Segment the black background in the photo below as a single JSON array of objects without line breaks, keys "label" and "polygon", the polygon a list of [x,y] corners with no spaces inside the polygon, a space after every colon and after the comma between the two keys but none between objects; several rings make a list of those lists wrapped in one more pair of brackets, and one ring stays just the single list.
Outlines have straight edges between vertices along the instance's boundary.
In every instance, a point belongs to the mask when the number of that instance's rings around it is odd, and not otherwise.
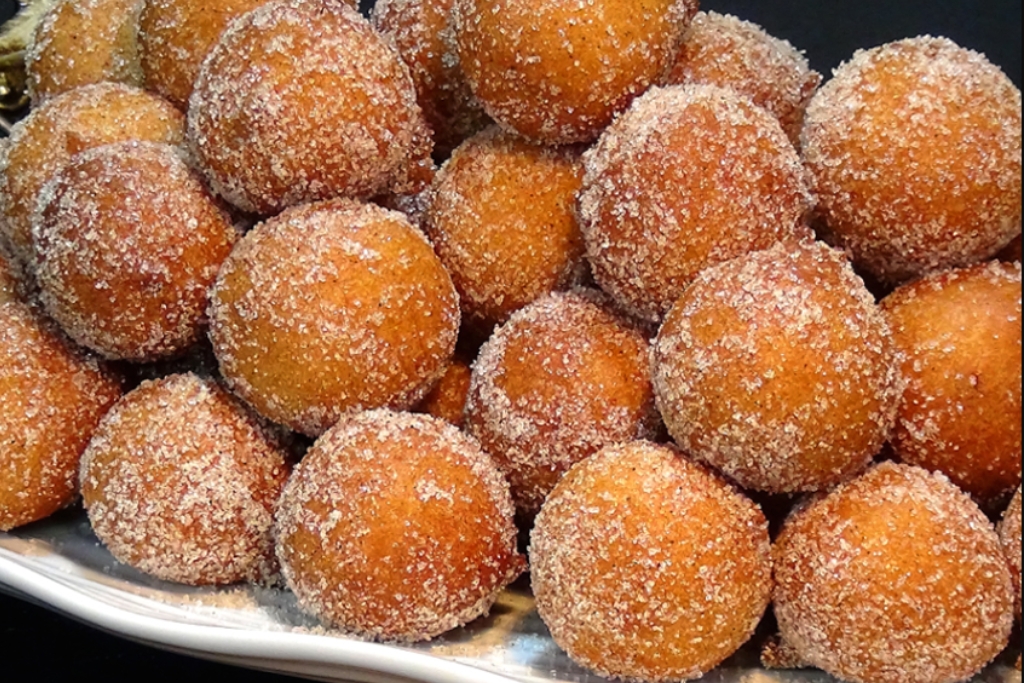
[{"label": "black background", "polygon": [[[960,0],[943,2],[922,0],[854,0],[850,3],[820,0],[707,0],[702,8],[732,14],[761,24],[772,34],[787,39],[806,52],[814,68],[827,75],[857,49],[875,46],[889,41],[923,34],[946,35],[962,45],[986,53],[1019,87],[1021,82],[1021,0]],[[92,673],[108,683],[174,681],[203,681],[261,683],[283,683],[297,679],[241,670],[165,653],[112,637],[33,605],[0,595],[0,681],[32,680],[50,682],[74,679]],[[0,0],[0,21],[12,15],[16,3],[12,0]]]}]

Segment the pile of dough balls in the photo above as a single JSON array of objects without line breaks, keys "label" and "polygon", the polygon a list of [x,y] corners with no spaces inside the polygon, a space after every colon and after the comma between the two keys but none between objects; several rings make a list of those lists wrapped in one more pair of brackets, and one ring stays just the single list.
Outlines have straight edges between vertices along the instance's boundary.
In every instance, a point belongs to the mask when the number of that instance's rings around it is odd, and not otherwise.
[{"label": "pile of dough balls", "polygon": [[96,534],[117,560],[162,580],[195,585],[284,584],[325,627],[388,643],[428,641],[483,617],[529,568],[538,611],[557,645],[585,669],[613,679],[659,683],[697,679],[725,662],[754,636],[772,604],[779,631],[768,665],[788,661],[859,683],[952,683],[975,676],[1005,651],[1020,610],[1021,363],[1021,92],[985,57],[942,38],[918,37],[859,52],[824,82],[796,47],[739,18],[699,10],[697,0],[379,0],[367,19],[347,0],[160,0],[57,0],[41,22],[26,61],[33,107],[0,148],[0,531],[31,524],[81,500]]}]

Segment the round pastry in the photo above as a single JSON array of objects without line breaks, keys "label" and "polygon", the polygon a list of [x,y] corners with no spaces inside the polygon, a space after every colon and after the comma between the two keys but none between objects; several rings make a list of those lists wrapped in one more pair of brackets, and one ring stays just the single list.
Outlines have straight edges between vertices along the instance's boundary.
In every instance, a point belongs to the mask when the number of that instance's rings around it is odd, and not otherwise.
[{"label": "round pastry", "polygon": [[798,146],[806,107],[821,81],[821,75],[811,69],[805,56],[787,41],[773,37],[756,24],[713,12],[699,12],[684,37],[682,48],[667,79],[668,84],[693,84],[700,83],[728,88],[752,99],[754,103],[766,109],[778,119],[792,142]]},{"label": "round pastry", "polygon": [[823,490],[861,472],[880,451],[891,433],[901,392],[898,360],[886,320],[842,253],[818,243],[784,244],[739,258],[701,273],[668,315],[653,347],[652,362],[657,403],[671,435],[683,450],[721,470],[746,488],[778,493]]},{"label": "round pastry", "polygon": [[636,327],[613,311],[604,297],[590,291],[550,294],[518,312],[484,345],[474,366],[470,393],[466,408],[466,430],[477,439],[510,481],[516,506],[524,518],[535,514],[557,482],[571,466],[607,446],[653,436],[658,425],[650,377],[648,340]]},{"label": "round pastry", "polygon": [[556,487],[537,518],[530,550],[532,580],[538,610],[557,643],[577,662],[603,676],[640,681],[665,682],[698,679],[739,649],[753,634],[768,605],[772,586],[772,561],[767,522],[756,505],[723,480],[672,450],[641,441],[605,449],[572,469]]},{"label": "round pastry", "polygon": [[507,482],[477,445],[449,424],[424,416],[375,411],[345,417],[318,440],[297,468],[283,494],[278,511],[278,554],[286,580],[302,607],[330,625],[364,637],[390,641],[423,641],[461,626],[489,612],[500,591],[522,573],[526,564],[516,550],[516,532]]},{"label": "round pastry", "polygon": [[459,292],[465,323],[486,337],[518,310],[551,291],[569,289],[582,283],[586,269],[583,253],[583,240],[575,213],[576,196],[583,176],[578,152],[570,148],[552,149],[536,146],[494,127],[474,137],[457,149],[437,177],[427,214],[426,231]]},{"label": "round pastry", "polygon": [[101,423],[81,460],[81,495],[95,534],[118,560],[157,578],[193,585],[213,585],[270,580],[277,571],[273,553],[273,517],[275,506],[290,470],[278,443],[245,407],[213,381],[186,374],[144,383],[124,397]]},{"label": "round pastry", "polygon": [[935,274],[899,288],[882,303],[902,359],[902,371],[907,385],[900,407],[892,444],[895,454],[903,462],[942,472],[986,508],[999,511],[1021,483],[1022,467],[1021,391],[1022,339],[1021,265],[992,263]]},{"label": "round pastry", "polygon": [[232,22],[203,63],[189,103],[188,132],[190,147],[215,191],[244,212],[269,215],[296,204],[341,196],[368,197],[385,192],[401,176],[416,150],[422,116],[408,69],[382,36],[343,0],[274,0]]},{"label": "round pastry", "polygon": [[465,409],[470,387],[472,374],[470,365],[457,356],[452,361],[443,377],[420,404],[417,408],[417,412],[428,414],[460,428],[464,425]]},{"label": "round pastry", "polygon": [[474,93],[494,120],[530,139],[547,144],[582,143],[592,141],[622,111],[670,68],[684,33],[698,7],[696,0],[593,0],[589,2],[551,2],[547,0],[454,0],[453,15],[460,63]]},{"label": "round pastry", "polygon": [[0,531],[5,531],[46,517],[70,504],[77,494],[77,479],[79,460],[100,420],[121,394],[119,383],[92,360],[76,351],[51,324],[26,305],[9,301],[0,301],[0,463]]},{"label": "round pastry", "polygon": [[136,30],[142,0],[57,0],[46,13],[36,27],[31,44],[25,55],[26,84],[33,103],[37,106],[47,99],[81,86],[103,82],[117,82],[138,86],[143,82],[139,63]]},{"label": "round pastry", "polygon": [[641,98],[603,134],[598,144],[583,156],[586,170],[580,201],[580,217],[589,260],[597,283],[631,313],[653,323],[661,320],[685,288],[704,268],[783,241],[810,235],[802,221],[812,202],[804,183],[802,163],[775,117],[738,94],[715,86],[695,85],[653,89]]},{"label": "round pastry", "polygon": [[931,271],[969,265],[992,257],[1021,231],[1022,172],[1021,159],[1021,93],[1010,80],[984,57],[942,38],[920,37],[857,53],[821,90],[808,107],[803,137],[805,158],[819,202],[823,235],[852,252],[856,265],[881,281],[895,284]]},{"label": "round pastry", "polygon": [[1015,602],[1016,616],[1019,623],[1021,619],[1022,552],[1022,496],[1021,489],[1018,489],[1003,517],[999,530],[1004,552],[1010,565],[1015,591]]},{"label": "round pastry", "polygon": [[79,88],[48,101],[14,126],[9,145],[0,148],[0,228],[17,258],[27,265],[33,260],[31,237],[31,217],[44,184],[74,155],[91,148],[127,140],[144,140],[178,145],[183,142],[183,117],[175,108],[165,101],[141,90],[121,84],[101,83]]},{"label": "round pastry", "polygon": [[438,157],[445,158],[462,142],[486,126],[489,119],[472,93],[459,62],[451,18],[452,0],[378,0],[373,8],[371,18],[374,25],[385,37],[392,41],[409,69],[417,89],[418,102],[434,134],[435,150]]},{"label": "round pastry", "polygon": [[209,288],[239,235],[227,214],[219,207],[183,159],[181,149],[158,143],[130,141],[96,148],[76,156],[57,173],[41,194],[33,235],[41,297],[47,309],[75,341],[111,359],[147,361],[180,353],[196,342],[204,326]]},{"label": "round pastry", "polygon": [[788,521],[775,545],[775,611],[783,639],[796,649],[802,660],[843,680],[859,683],[951,683],[972,678],[1007,646],[1013,625],[1013,587],[998,537],[990,522],[971,500],[945,478],[914,467],[886,463],[802,509]]},{"label": "round pastry", "polygon": [[268,418],[313,437],[323,433],[346,412],[385,407],[408,409],[420,401],[443,375],[454,352],[459,325],[458,297],[451,280],[424,237],[400,214],[349,199],[291,208],[246,234],[222,267],[211,298],[211,339],[224,377],[231,388]]}]

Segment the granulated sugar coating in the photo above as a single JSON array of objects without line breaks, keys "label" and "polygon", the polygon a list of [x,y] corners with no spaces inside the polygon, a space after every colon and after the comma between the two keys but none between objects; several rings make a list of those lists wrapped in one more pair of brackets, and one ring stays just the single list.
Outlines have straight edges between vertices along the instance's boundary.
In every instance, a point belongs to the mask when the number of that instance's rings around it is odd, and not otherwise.
[{"label": "granulated sugar coating", "polygon": [[902,371],[907,384],[891,446],[901,461],[942,472],[990,511],[999,511],[1021,483],[1022,465],[1021,393],[1022,335],[1021,265],[993,263],[935,274],[898,289],[881,303],[902,357]]},{"label": "granulated sugar coating", "polygon": [[793,143],[798,146],[806,107],[821,81],[821,75],[811,69],[805,56],[788,42],[769,35],[760,26],[734,17],[713,12],[697,14],[684,38],[682,49],[667,79],[668,84],[684,84],[703,83],[732,89],[750,98],[777,118]]},{"label": "granulated sugar coating", "polygon": [[551,149],[538,146],[493,127],[465,142],[444,165],[435,181],[432,199],[427,211],[426,231],[458,290],[465,323],[486,337],[516,311],[552,291],[569,289],[582,283],[586,271],[583,240],[574,209],[583,174],[578,151],[571,148]]},{"label": "granulated sugar coating", "polygon": [[401,214],[351,200],[336,200],[291,209],[255,228],[243,238],[223,266],[211,297],[211,339],[227,384],[266,417],[312,437],[323,433],[346,412],[385,407],[405,409],[417,404],[443,375],[454,351],[460,321],[457,294],[448,275],[427,242]]},{"label": "granulated sugar coating", "polygon": [[79,459],[101,418],[120,396],[120,385],[93,360],[81,354],[68,343],[54,326],[35,310],[17,302],[0,302],[0,467],[0,531],[5,531],[46,517],[71,503],[76,496]]},{"label": "granulated sugar coating", "polygon": [[299,203],[342,196],[370,197],[388,190],[413,155],[421,113],[408,69],[389,45],[364,18],[340,0],[274,0],[232,23],[203,63],[188,108],[188,134],[190,146],[216,192],[248,213],[270,214]]},{"label": "granulated sugar coating", "polygon": [[502,125],[536,141],[553,145],[593,141],[615,116],[668,71],[676,55],[683,35],[697,9],[697,0],[579,0],[552,2],[548,0],[455,0],[452,9],[460,62],[472,89],[490,115]]},{"label": "granulated sugar coating", "polygon": [[624,318],[615,313],[601,294],[581,291],[548,295],[515,314],[483,347],[474,366],[470,393],[466,408],[466,427],[509,479],[518,511],[525,517],[535,514],[556,483],[571,466],[610,445],[653,436],[658,425],[648,363],[649,345],[643,334]]},{"label": "granulated sugar coating", "polygon": [[499,592],[523,572],[526,562],[517,552],[514,513],[507,482],[475,442],[450,425],[434,418],[380,411],[344,417],[313,446],[295,472],[280,501],[277,530],[278,552],[285,578],[303,608],[330,625],[359,636],[386,641],[427,641],[488,613]]},{"label": "granulated sugar coating", "polygon": [[1,242],[0,244],[0,305],[14,301],[22,301],[24,292],[23,275],[19,266]]},{"label": "granulated sugar coating", "polygon": [[28,93],[36,107],[47,99],[81,86],[108,81],[138,86],[143,82],[139,63],[136,30],[139,12],[144,0],[58,0],[37,25],[32,43],[25,55]]},{"label": "granulated sugar coating", "polygon": [[1021,93],[1007,77],[982,56],[942,38],[920,37],[857,53],[813,99],[808,109],[803,136],[805,159],[818,197],[824,235],[853,252],[857,265],[880,280],[894,284],[930,271],[972,264],[991,257],[1021,231],[1022,170],[1021,161]]},{"label": "granulated sugar coating", "polygon": [[282,450],[257,418],[215,382],[187,374],[144,383],[123,398],[104,419],[81,460],[81,492],[94,532],[118,560],[157,578],[193,585],[217,585],[247,581],[269,581],[278,573],[273,551],[273,511],[290,471]]},{"label": "granulated sugar coating", "polygon": [[802,220],[812,205],[800,159],[775,117],[738,94],[715,86],[693,85],[653,89],[641,98],[603,134],[598,144],[583,156],[586,170],[580,201],[580,216],[587,252],[597,283],[633,314],[654,323],[662,319],[685,288],[704,268],[786,240],[810,235]]},{"label": "granulated sugar coating", "polygon": [[990,522],[971,500],[944,477],[914,467],[885,463],[799,512],[788,521],[775,546],[775,611],[783,638],[796,649],[805,661],[841,679],[858,683],[951,683],[972,678],[1007,646],[1013,625],[1013,587],[998,537]]},{"label": "granulated sugar coating", "polygon": [[146,88],[164,97],[180,109],[185,110],[203,60],[217,42],[223,32],[234,19],[265,4],[267,0],[222,0],[212,3],[201,0],[145,0],[138,21],[138,40],[139,58]]},{"label": "granulated sugar coating", "polygon": [[655,390],[659,408],[671,435],[685,452],[716,467],[747,488],[778,493],[822,490],[860,473],[880,451],[891,433],[902,388],[897,357],[887,322],[872,297],[843,255],[817,242],[797,245],[783,244],[704,271],[669,313],[653,347],[652,358]]},{"label": "granulated sugar coating", "polygon": [[158,143],[130,141],[99,147],[75,156],[42,190],[33,228],[37,275],[44,306],[74,340],[108,358],[143,362],[177,354],[196,342],[204,325],[209,289],[239,236],[226,212],[221,209],[183,159],[181,149]]},{"label": "granulated sugar coating", "polygon": [[1004,552],[1010,564],[1011,572],[1015,590],[1015,604],[1017,620],[1021,620],[1022,553],[1022,496],[1021,489],[1018,489],[1003,517],[999,530]]},{"label": "granulated sugar coating", "polygon": [[428,414],[460,428],[464,425],[465,406],[467,401],[471,382],[472,372],[470,365],[463,359],[456,357],[449,366],[445,374],[423,401],[418,405],[416,412]]},{"label": "granulated sugar coating", "polygon": [[539,612],[556,642],[578,663],[604,676],[630,681],[668,682],[698,678],[720,664],[751,637],[770,600],[772,566],[768,524],[756,505],[720,478],[671,449],[642,441],[608,448],[572,469],[554,490],[537,519],[530,550],[533,588]]},{"label": "granulated sugar coating", "polygon": [[393,43],[409,69],[416,86],[419,104],[433,130],[436,150],[440,157],[446,157],[463,141],[484,128],[490,120],[473,94],[460,65],[451,18],[452,0],[377,0],[372,12],[371,20],[376,28]]},{"label": "granulated sugar coating", "polygon": [[102,145],[128,140],[144,140],[179,145],[184,141],[184,121],[181,113],[164,100],[138,89],[121,84],[101,83],[76,89],[47,102],[15,125],[8,145],[0,148],[0,227],[18,259],[27,264],[33,260],[31,237],[31,217],[44,184],[75,154]]}]

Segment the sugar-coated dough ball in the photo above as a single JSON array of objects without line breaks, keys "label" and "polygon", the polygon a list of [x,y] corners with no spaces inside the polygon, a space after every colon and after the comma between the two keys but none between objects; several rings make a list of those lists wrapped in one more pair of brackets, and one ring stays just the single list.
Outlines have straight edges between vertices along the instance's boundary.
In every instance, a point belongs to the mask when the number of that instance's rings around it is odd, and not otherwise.
[{"label": "sugar-coated dough ball", "polygon": [[777,493],[823,490],[859,473],[879,453],[891,433],[901,392],[898,360],[888,324],[862,280],[857,277],[843,254],[817,242],[798,245],[785,244],[744,256],[702,272],[669,313],[653,347],[652,362],[658,406],[671,435],[685,452],[718,468],[745,487]]},{"label": "sugar-coated dough ball", "polygon": [[232,389],[268,418],[313,437],[323,433],[346,412],[385,407],[408,409],[420,401],[443,375],[454,352],[459,325],[458,297],[450,278],[424,237],[401,214],[351,200],[337,200],[291,208],[248,233],[224,263],[210,300],[211,338],[223,375]]},{"label": "sugar-coated dough ball", "polygon": [[772,563],[767,521],[756,505],[722,479],[673,450],[641,441],[608,448],[573,468],[557,486],[537,518],[530,549],[532,579],[538,610],[555,640],[578,663],[605,676],[637,681],[666,682],[699,678],[729,657],[752,636],[770,600]]},{"label": "sugar-coated dough ball", "polygon": [[1015,590],[1015,602],[1017,621],[1021,620],[1022,553],[1022,496],[1021,489],[1018,489],[1003,517],[999,530],[1005,554],[1010,564]]},{"label": "sugar-coated dough ball", "polygon": [[441,379],[417,407],[417,412],[428,414],[461,428],[464,424],[465,408],[468,397],[471,382],[472,372],[470,365],[456,356]]},{"label": "sugar-coated dough ball", "polygon": [[37,25],[25,58],[28,91],[33,102],[37,106],[45,100],[81,86],[109,81],[138,86],[142,84],[142,75],[138,57],[137,22],[143,0],[57,0]]},{"label": "sugar-coated dough ball", "polygon": [[536,513],[557,482],[570,467],[606,446],[654,436],[658,424],[650,376],[648,341],[639,329],[612,309],[605,297],[588,290],[548,295],[519,311],[485,343],[474,366],[466,414],[466,430],[476,438],[509,479],[518,511],[526,518]]},{"label": "sugar-coated dough ball", "polygon": [[780,242],[810,235],[802,221],[811,204],[800,159],[775,117],[735,92],[714,86],[692,85],[653,89],[643,96],[602,135],[597,145],[584,155],[585,176],[578,206],[588,257],[597,283],[631,313],[653,323],[661,320],[685,288],[704,268]]},{"label": "sugar-coated dough ball", "polygon": [[548,0],[454,0],[453,13],[459,55],[464,73],[488,114],[504,126],[540,143],[562,144],[592,141],[633,99],[662,77],[672,64],[684,32],[697,8],[696,0],[592,0],[588,2],[552,2]]},{"label": "sugar-coated dough ball", "polygon": [[186,374],[144,383],[124,397],[103,420],[81,460],[82,497],[94,532],[118,560],[157,578],[194,585],[213,585],[272,579],[277,570],[273,552],[274,508],[290,471],[283,452],[268,430],[243,405],[213,381]]},{"label": "sugar-coated dough ball", "polygon": [[538,146],[494,127],[468,140],[457,150],[437,174],[424,228],[458,289],[465,323],[486,336],[518,310],[546,294],[580,285],[586,272],[583,239],[576,216],[575,205],[583,174],[578,151],[569,148],[553,149]]},{"label": "sugar-coated dough ball", "polygon": [[422,117],[409,71],[395,51],[360,14],[340,0],[273,0],[233,22],[203,63],[188,105],[188,143],[215,191],[244,212],[269,215],[296,204],[338,197],[370,197],[384,192],[400,179],[416,150]]},{"label": "sugar-coated dough ball", "polygon": [[910,466],[886,463],[792,515],[775,545],[775,611],[783,638],[796,649],[803,660],[843,680],[859,683],[949,683],[966,680],[979,672],[1007,646],[1013,625],[1013,586],[996,530],[976,505],[944,477]]},{"label": "sugar-coated dough ball", "polygon": [[138,89],[121,84],[101,83],[79,88],[48,101],[14,126],[9,144],[0,148],[0,228],[17,258],[27,265],[32,261],[31,220],[41,190],[54,174],[76,154],[95,147],[127,140],[142,140],[181,145],[184,138],[184,121],[181,113],[164,100]]},{"label": "sugar-coated dough ball", "polygon": [[750,98],[777,118],[794,144],[798,144],[806,107],[821,81],[821,75],[811,69],[805,56],[787,41],[773,37],[756,24],[713,12],[699,12],[684,37],[682,48],[666,81],[673,84],[702,83],[730,88]]},{"label": "sugar-coated dough ball", "polygon": [[279,505],[277,535],[279,556],[285,578],[304,609],[330,625],[364,637],[388,641],[427,641],[488,613],[501,590],[521,574],[526,564],[517,551],[513,509],[507,482],[475,442],[450,425],[433,418],[381,410],[344,417],[312,446],[288,483]]},{"label": "sugar-coated dough ball", "polygon": [[197,341],[205,324],[209,290],[238,237],[236,228],[187,164],[180,149],[159,143],[131,141],[91,149],[72,158],[53,178],[41,194],[33,236],[42,300],[48,311],[77,342],[111,359],[149,361],[183,352]]},{"label": "sugar-coated dough ball", "polygon": [[1021,265],[994,263],[938,273],[901,287],[883,301],[882,307],[890,323],[902,360],[902,372],[907,383],[891,445],[900,461],[942,472],[986,508],[999,511],[1021,483],[1022,467],[1021,391],[1022,329]]},{"label": "sugar-coated dough ball", "polygon": [[1021,231],[1022,177],[1022,140],[1021,93],[1005,75],[984,57],[942,38],[920,37],[858,52],[817,94],[807,110],[802,146],[818,199],[822,233],[853,253],[856,265],[880,280],[895,284],[931,271],[972,264],[992,257]]},{"label": "sugar-coated dough ball", "polygon": [[33,309],[20,303],[0,300],[0,466],[0,532],[44,518],[70,504],[76,496],[79,460],[100,420],[121,394],[119,383],[93,360],[72,347],[53,325]]}]

